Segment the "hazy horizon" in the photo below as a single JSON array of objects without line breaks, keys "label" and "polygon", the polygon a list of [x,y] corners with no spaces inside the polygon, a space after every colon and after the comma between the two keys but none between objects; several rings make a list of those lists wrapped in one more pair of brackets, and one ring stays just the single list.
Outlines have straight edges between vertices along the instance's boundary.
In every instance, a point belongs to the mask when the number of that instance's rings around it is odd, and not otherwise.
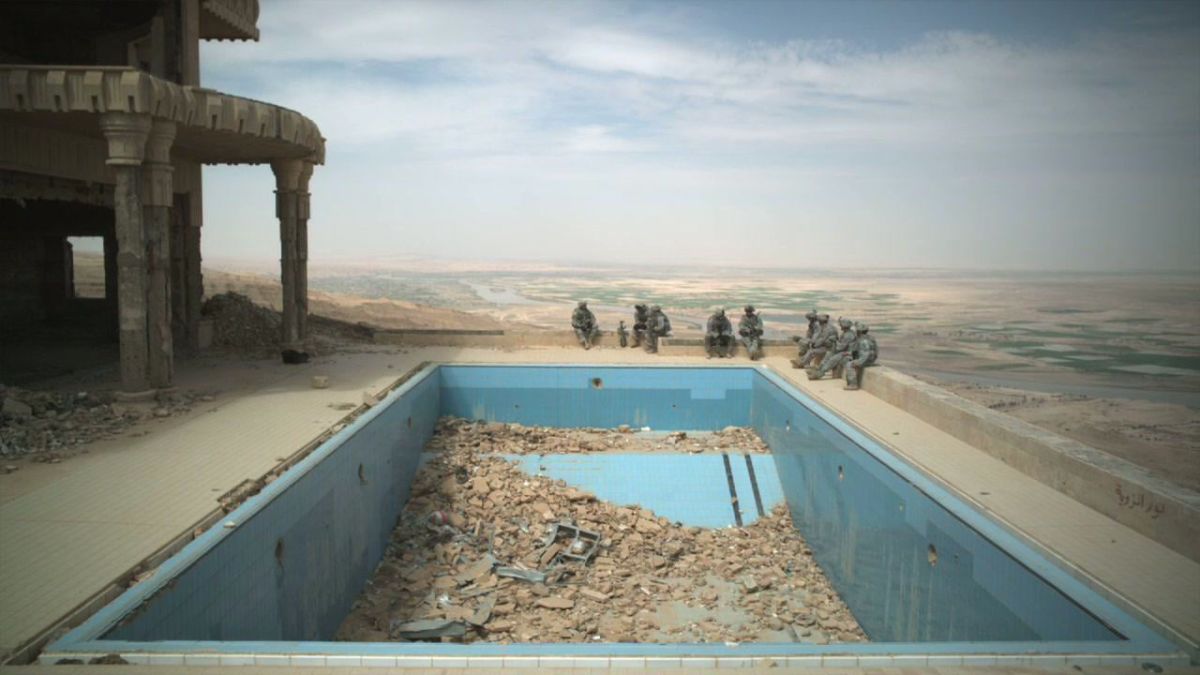
[{"label": "hazy horizon", "polygon": [[[314,172],[310,254],[314,264],[381,255],[481,261],[770,267],[774,269],[882,267],[893,269],[1200,272],[1200,4],[1125,2],[576,3],[338,2],[263,0],[258,43],[208,42],[201,47],[203,85],[292,107],[315,120],[328,140],[327,164]],[[271,171],[265,167],[208,167],[205,172],[205,258],[278,258]]]}]

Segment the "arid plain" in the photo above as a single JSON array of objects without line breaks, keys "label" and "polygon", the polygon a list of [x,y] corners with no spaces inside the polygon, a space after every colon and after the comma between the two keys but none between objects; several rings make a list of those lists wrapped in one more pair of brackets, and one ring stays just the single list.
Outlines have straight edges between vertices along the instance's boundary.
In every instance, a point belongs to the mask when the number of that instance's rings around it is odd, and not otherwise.
[{"label": "arid plain", "polygon": [[[879,341],[882,363],[945,387],[965,397],[1140,464],[1164,478],[1200,490],[1200,276],[1154,273],[1109,274],[924,270],[795,270],[727,268],[655,268],[533,263],[478,263],[452,260],[380,259],[310,264],[310,304],[314,314],[391,329],[419,328],[541,330],[566,329],[574,302],[586,298],[606,332],[630,318],[634,302],[660,303],[671,317],[677,335],[698,335],[712,307],[723,306],[736,314],[744,304],[754,304],[764,315],[769,337],[781,339],[804,331],[804,313],[811,309],[868,323]],[[253,263],[213,259],[204,275],[208,294],[237,291],[264,305],[278,305],[279,292],[270,260]]]}]

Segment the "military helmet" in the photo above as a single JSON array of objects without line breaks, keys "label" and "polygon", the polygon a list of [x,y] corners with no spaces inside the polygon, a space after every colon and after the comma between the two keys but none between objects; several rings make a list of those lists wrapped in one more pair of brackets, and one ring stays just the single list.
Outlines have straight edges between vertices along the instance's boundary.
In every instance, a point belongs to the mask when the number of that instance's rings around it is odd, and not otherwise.
[{"label": "military helmet", "polygon": [[756,308],[752,305],[746,305],[744,308],[745,313],[750,314],[754,313]]},{"label": "military helmet", "polygon": [[819,315],[814,308],[805,314],[805,318],[811,321],[819,318]]},{"label": "military helmet", "polygon": [[651,312],[652,311],[661,311],[661,306],[656,304],[650,307]]},{"label": "military helmet", "polygon": [[818,315],[818,321],[822,322],[823,323],[827,323],[830,317],[828,313],[823,313]]},{"label": "military helmet", "polygon": [[855,324],[855,327],[858,333],[864,334],[868,333],[870,327],[866,324],[860,322]]},{"label": "military helmet", "polygon": [[723,316],[725,312],[726,311],[724,307],[717,307],[715,310],[715,314]]},{"label": "military helmet", "polygon": [[644,304],[635,304],[634,307],[635,309],[639,309],[643,310],[647,308],[648,307]]},{"label": "military helmet", "polygon": [[844,329],[848,329],[852,328],[854,324],[849,318],[843,317],[839,317],[838,324]]},{"label": "military helmet", "polygon": [[579,301],[578,303],[578,307],[582,309],[587,308],[587,301]]}]

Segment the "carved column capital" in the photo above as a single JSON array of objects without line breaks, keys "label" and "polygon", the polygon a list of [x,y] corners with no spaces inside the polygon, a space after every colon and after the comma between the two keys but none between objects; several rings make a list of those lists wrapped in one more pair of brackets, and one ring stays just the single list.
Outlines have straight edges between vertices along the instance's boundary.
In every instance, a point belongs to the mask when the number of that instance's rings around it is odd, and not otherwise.
[{"label": "carved column capital", "polygon": [[176,124],[170,121],[162,120],[154,120],[148,132],[145,153],[145,161],[160,164],[171,164],[170,152],[176,135]]},{"label": "carved column capital", "polygon": [[271,162],[271,167],[276,179],[276,187],[278,192],[293,192],[298,190],[301,176],[304,172],[306,161],[299,159],[287,159],[285,160],[275,160]]},{"label": "carved column capital", "polygon": [[110,112],[100,115],[99,121],[100,127],[108,143],[108,156],[106,163],[113,166],[133,166],[140,165],[144,159],[146,141],[152,126],[151,119],[148,115],[118,112]]},{"label": "carved column capital", "polygon": [[143,204],[147,206],[156,206],[171,207],[173,203],[173,167],[170,156],[171,149],[176,133],[176,126],[173,122],[156,120],[149,131],[145,148],[145,158],[143,192]]}]

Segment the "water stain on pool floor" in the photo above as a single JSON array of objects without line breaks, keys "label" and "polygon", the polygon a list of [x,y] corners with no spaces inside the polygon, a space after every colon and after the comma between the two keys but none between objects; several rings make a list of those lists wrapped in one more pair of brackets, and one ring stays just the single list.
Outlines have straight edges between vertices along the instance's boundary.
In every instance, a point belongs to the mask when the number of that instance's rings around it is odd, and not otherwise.
[{"label": "water stain on pool floor", "polygon": [[[788,642],[863,642],[867,637],[815,561],[783,504],[774,471],[752,472],[764,485],[749,486],[750,453],[739,453],[737,445],[759,449],[761,442],[748,429],[726,430],[696,455],[628,452],[630,432],[587,430],[590,443],[620,452],[542,456],[538,440],[576,430],[536,430],[518,425],[449,422],[436,435],[384,558],[336,635],[340,641],[448,640],[457,642],[536,643],[652,642],[657,643]],[[706,481],[720,525],[706,528],[684,521],[715,517],[702,508],[695,518],[669,518],[638,503],[605,500],[579,487],[580,477],[600,475],[607,485],[619,467],[628,467],[615,495],[655,494],[654,504],[686,503],[702,489],[688,490],[688,479]],[[562,522],[600,535],[594,557],[584,562],[563,559],[558,554],[572,551],[570,538],[553,541],[554,528]],[[646,467],[673,460],[697,470],[672,481]],[[738,505],[728,496],[743,486],[741,511],[752,521],[740,527],[733,522]],[[766,494],[767,507],[757,514]]]}]

